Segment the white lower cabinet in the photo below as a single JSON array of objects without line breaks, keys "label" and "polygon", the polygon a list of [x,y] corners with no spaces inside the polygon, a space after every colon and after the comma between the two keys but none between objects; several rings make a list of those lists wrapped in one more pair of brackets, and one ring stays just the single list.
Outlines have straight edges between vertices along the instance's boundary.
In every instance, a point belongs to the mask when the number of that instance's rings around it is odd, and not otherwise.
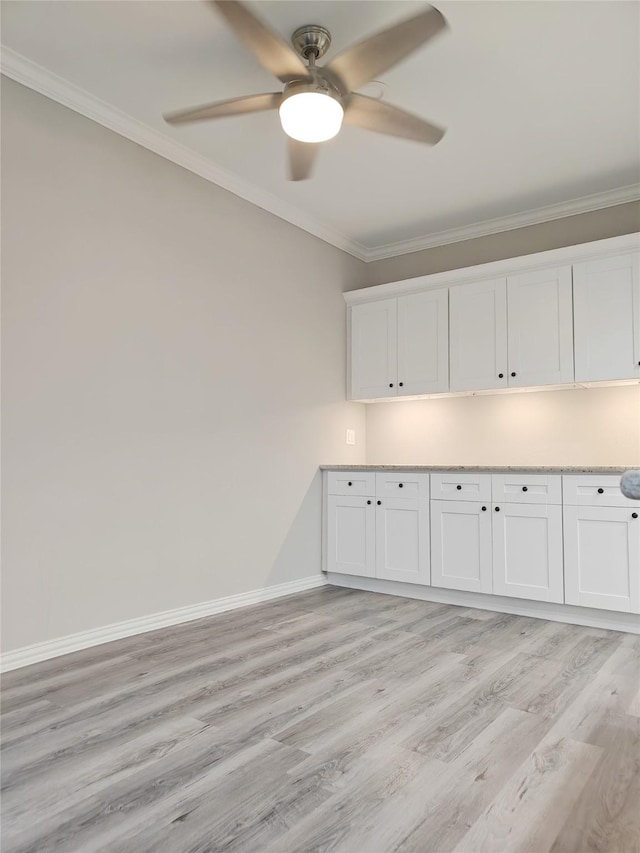
[{"label": "white lower cabinet", "polygon": [[490,505],[472,501],[434,500],[431,504],[431,584],[438,587],[488,593],[492,593],[492,573]]},{"label": "white lower cabinet", "polygon": [[566,602],[571,604],[640,614],[640,517],[640,505],[636,511],[630,507],[564,506],[564,565]]},{"label": "white lower cabinet", "polygon": [[375,577],[375,508],[373,498],[355,496],[329,495],[327,502],[327,550],[326,565],[327,571],[359,576]]},{"label": "white lower cabinet", "polygon": [[385,498],[377,500],[375,525],[376,531],[376,578],[428,585],[430,581],[429,560],[429,500],[422,500],[391,498]]},{"label": "white lower cabinet", "polygon": [[562,527],[562,507],[557,505],[514,503],[499,504],[492,513],[493,575],[493,593],[497,595],[560,603],[564,601]]}]

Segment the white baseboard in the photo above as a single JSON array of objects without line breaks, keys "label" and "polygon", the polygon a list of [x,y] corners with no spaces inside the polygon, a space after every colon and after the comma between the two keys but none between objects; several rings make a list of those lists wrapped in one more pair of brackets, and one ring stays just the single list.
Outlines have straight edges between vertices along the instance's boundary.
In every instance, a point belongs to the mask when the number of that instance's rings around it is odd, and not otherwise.
[{"label": "white baseboard", "polygon": [[442,603],[532,617],[553,621],[619,631],[635,634],[640,634],[640,615],[631,613],[619,612],[562,604],[510,598],[482,593],[476,593],[369,578],[344,575],[336,573],[327,573],[327,580],[331,585]]},{"label": "white baseboard", "polygon": [[183,607],[117,623],[16,649],[3,654],[1,658],[0,671],[4,672],[115,640],[198,619],[219,613],[263,602],[326,585],[327,581],[325,575],[316,575],[234,595]]}]

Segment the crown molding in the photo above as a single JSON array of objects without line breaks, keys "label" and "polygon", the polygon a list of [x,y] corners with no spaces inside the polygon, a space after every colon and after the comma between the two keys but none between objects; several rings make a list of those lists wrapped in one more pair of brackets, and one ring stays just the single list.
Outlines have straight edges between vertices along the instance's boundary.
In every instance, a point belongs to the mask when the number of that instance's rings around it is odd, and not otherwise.
[{"label": "crown molding", "polygon": [[362,260],[365,247],[341,234],[335,229],[296,207],[219,166],[166,135],[152,128],[3,45],[0,54],[0,73],[165,158],[324,241]]},{"label": "crown molding", "polygon": [[2,46],[0,56],[0,73],[167,159],[364,262],[370,262],[515,229],[629,202],[640,200],[640,184],[629,186],[507,216],[428,234],[415,238],[369,247],[357,240],[346,236],[333,227],[223,168],[164,134],[150,127],[7,47]]},{"label": "crown molding", "polygon": [[640,200],[640,183],[624,187],[506,216],[428,234],[420,237],[389,243],[375,247],[364,247],[362,259],[369,262],[397,256],[449,244],[508,231],[570,216],[594,211],[617,205]]}]

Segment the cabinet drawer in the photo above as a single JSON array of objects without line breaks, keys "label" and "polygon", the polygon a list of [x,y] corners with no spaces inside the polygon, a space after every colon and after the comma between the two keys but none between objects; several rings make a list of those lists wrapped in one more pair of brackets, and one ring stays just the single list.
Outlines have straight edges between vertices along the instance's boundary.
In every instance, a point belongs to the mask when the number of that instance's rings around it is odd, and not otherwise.
[{"label": "cabinet drawer", "polygon": [[562,484],[560,475],[524,474],[498,474],[492,475],[492,502],[497,503],[544,504],[562,504]]},{"label": "cabinet drawer", "polygon": [[333,495],[347,495],[360,496],[364,495],[375,496],[375,472],[341,472],[337,472],[329,471],[327,478],[327,493]]},{"label": "cabinet drawer", "polygon": [[376,497],[408,499],[429,499],[429,474],[425,474],[406,472],[378,472],[376,476]]},{"label": "cabinet drawer", "polygon": [[620,483],[621,475],[563,475],[563,482],[564,503],[568,505],[583,506],[634,507],[638,509],[639,503],[624,496],[620,490]]},{"label": "cabinet drawer", "polygon": [[491,501],[491,474],[461,473],[452,472],[443,474],[431,474],[431,499],[448,500],[458,500]]}]

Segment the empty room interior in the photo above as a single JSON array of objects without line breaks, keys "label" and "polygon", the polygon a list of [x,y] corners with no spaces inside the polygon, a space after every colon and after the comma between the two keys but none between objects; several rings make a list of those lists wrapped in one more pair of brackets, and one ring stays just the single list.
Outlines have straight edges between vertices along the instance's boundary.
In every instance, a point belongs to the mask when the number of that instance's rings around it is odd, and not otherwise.
[{"label": "empty room interior", "polygon": [[1,0],[2,456],[1,850],[5,853],[525,853],[640,853],[640,3],[632,0],[233,0]]}]

